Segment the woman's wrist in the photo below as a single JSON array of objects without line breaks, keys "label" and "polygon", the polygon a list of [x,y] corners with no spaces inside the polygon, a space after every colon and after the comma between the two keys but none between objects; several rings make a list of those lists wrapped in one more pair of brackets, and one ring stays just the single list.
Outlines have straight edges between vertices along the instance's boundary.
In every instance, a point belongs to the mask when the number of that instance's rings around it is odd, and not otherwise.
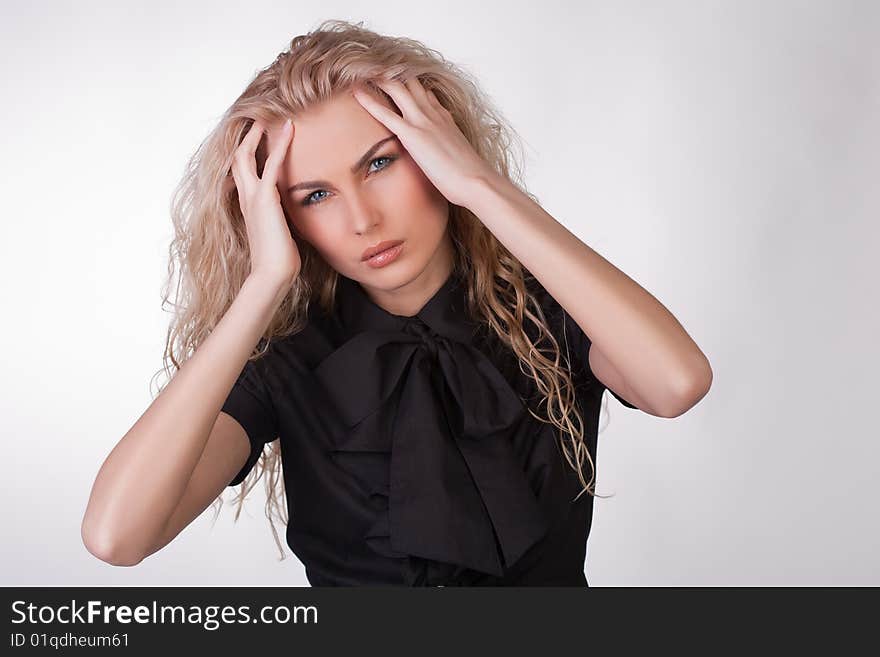
[{"label": "woman's wrist", "polygon": [[266,295],[271,297],[275,306],[279,305],[289,291],[297,276],[284,275],[271,272],[263,272],[253,271],[248,276],[241,290],[247,289],[253,290],[255,294]]}]

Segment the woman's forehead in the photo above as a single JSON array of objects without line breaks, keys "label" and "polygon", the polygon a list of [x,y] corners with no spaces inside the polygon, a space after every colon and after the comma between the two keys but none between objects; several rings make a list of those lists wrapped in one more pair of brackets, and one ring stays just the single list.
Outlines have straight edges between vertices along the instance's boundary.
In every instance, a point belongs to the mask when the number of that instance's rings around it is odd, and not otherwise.
[{"label": "woman's forehead", "polygon": [[[303,180],[344,174],[359,157],[376,142],[392,133],[368,112],[349,94],[341,94],[312,108],[298,117],[294,117],[294,133],[281,170],[286,181]],[[270,129],[269,142],[271,147],[279,137],[280,123]]]}]

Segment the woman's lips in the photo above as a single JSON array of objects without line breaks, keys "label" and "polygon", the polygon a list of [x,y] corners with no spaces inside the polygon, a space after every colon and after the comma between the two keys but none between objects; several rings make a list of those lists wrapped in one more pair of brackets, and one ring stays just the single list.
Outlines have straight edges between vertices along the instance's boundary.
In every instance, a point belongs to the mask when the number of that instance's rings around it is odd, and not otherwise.
[{"label": "woman's lips", "polygon": [[403,241],[401,240],[386,240],[366,249],[362,255],[362,260],[366,260],[371,257],[381,252],[399,244]]},{"label": "woman's lips", "polygon": [[383,267],[396,259],[400,254],[403,248],[403,242],[397,242],[395,245],[385,249],[365,259],[364,262],[369,266],[375,268]]}]

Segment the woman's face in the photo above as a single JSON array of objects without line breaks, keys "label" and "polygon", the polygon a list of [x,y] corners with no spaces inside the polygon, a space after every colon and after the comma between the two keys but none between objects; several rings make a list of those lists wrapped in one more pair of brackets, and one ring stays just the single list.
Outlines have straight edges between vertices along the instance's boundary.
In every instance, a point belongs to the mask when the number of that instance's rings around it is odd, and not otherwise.
[{"label": "woman's face", "polygon": [[[279,173],[278,187],[284,209],[299,238],[308,241],[337,272],[359,282],[376,296],[407,286],[412,291],[443,281],[451,268],[451,243],[447,230],[449,203],[426,177],[392,132],[370,114],[348,93],[343,93],[294,119],[294,135]],[[364,250],[386,241],[402,241],[402,249],[396,259],[381,267],[371,267],[363,259]],[[277,134],[280,123],[269,132],[270,149]]]}]

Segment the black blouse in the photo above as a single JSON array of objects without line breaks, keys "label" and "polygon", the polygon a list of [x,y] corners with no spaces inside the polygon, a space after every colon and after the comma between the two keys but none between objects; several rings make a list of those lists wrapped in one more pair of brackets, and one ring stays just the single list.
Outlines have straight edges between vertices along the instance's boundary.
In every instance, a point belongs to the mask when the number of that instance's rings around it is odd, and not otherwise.
[{"label": "black blouse", "polygon": [[[245,465],[229,485],[238,485],[255,465],[266,443],[279,438],[288,509],[287,543],[303,564],[311,586],[388,585],[426,586],[477,585],[588,585],[584,573],[587,540],[591,526],[593,499],[587,492],[573,502],[582,487],[563,455],[554,426],[535,419],[526,409],[527,403],[539,416],[537,385],[520,371],[516,358],[488,329],[467,317],[463,282],[454,272],[415,317],[395,316],[373,303],[358,283],[339,274],[334,313],[327,314],[311,302],[306,328],[292,336],[272,340],[263,357],[247,362],[221,410],[236,419],[247,433],[253,449]],[[567,349],[590,454],[595,463],[599,410],[605,387],[589,372],[589,338],[533,276],[528,278],[529,289],[535,294],[565,357]],[[538,336],[528,321],[525,329],[534,342]],[[584,461],[584,475],[589,480],[589,462]],[[630,408],[637,408],[612,392],[617,399]]]}]

